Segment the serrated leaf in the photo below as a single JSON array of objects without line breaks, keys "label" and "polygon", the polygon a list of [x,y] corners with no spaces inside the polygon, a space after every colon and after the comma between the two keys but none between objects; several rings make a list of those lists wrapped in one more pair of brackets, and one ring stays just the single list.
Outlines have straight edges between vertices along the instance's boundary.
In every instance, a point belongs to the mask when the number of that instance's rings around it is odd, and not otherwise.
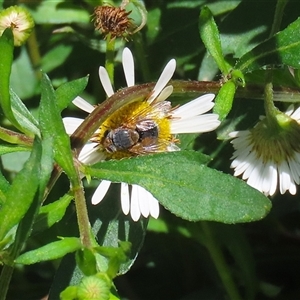
[{"label": "serrated leaf", "polygon": [[268,65],[287,65],[299,69],[300,67],[299,52],[300,54],[300,42],[298,36],[294,33],[300,31],[300,17],[295,22],[291,23],[287,28],[276,34],[271,38],[264,42],[260,44],[240,58],[235,67],[237,69],[241,70],[244,74],[261,68]]},{"label": "serrated leaf", "polygon": [[42,151],[40,143],[36,140],[31,154],[29,159],[25,164],[23,169],[18,173],[6,195],[6,199],[5,204],[1,207],[0,214],[1,225],[0,228],[0,240],[2,240],[7,232],[22,219],[26,212],[30,206],[37,191],[39,183],[40,177],[40,167],[41,153]]},{"label": "serrated leaf", "polygon": [[137,184],[143,187],[152,193],[159,201],[164,206],[174,214],[188,220],[194,221],[203,220],[210,220],[228,223],[248,222],[262,219],[267,214],[271,207],[269,199],[256,190],[252,188],[242,181],[234,177],[209,168],[202,164],[202,158],[197,152],[182,151],[176,152],[152,155],[117,161],[111,161],[101,162],[87,169],[90,175],[115,182],[126,182],[132,184]]},{"label": "serrated leaf", "polygon": [[53,163],[53,154],[52,150],[53,144],[53,139],[44,139],[42,142],[42,154],[39,162],[40,164],[38,184],[38,190],[29,208],[20,222],[17,229],[16,234],[15,241],[12,247],[11,255],[13,260],[17,257],[21,250],[24,244],[28,238],[31,232],[34,221],[37,214],[45,193],[46,186],[49,180],[52,169]]},{"label": "serrated leaf", "polygon": [[236,89],[236,87],[235,83],[231,80],[228,81],[222,85],[215,100],[215,105],[213,109],[213,112],[219,115],[219,120],[222,121],[224,120],[230,111],[232,107],[233,102]]},{"label": "serrated leaf", "polygon": [[55,93],[56,93],[58,109],[61,111],[67,107],[75,97],[79,95],[85,88],[88,82],[88,80],[89,76],[85,76],[87,77],[80,78],[63,84],[56,89]]},{"label": "serrated leaf", "polygon": [[34,226],[34,233],[44,231],[44,230],[49,228],[57,222],[60,221],[65,214],[65,212],[70,202],[74,197],[72,195],[66,194],[58,200],[54,202],[44,206],[40,208],[39,213],[36,219]]},{"label": "serrated leaf", "polygon": [[19,123],[26,131],[27,132],[32,134],[30,135],[35,135],[39,136],[40,132],[38,128],[39,126],[37,121],[24,104],[15,92],[11,89],[10,88],[11,103],[13,112],[16,119]]},{"label": "serrated leaf", "polygon": [[223,55],[218,28],[215,22],[212,14],[210,10],[206,5],[201,10],[199,18],[199,32],[202,40],[206,48],[214,59],[222,73],[226,75],[229,73],[229,69]]},{"label": "serrated leaf", "polygon": [[15,261],[17,263],[28,265],[36,263],[43,261],[46,261],[60,258],[64,256],[68,253],[74,252],[81,248],[81,243],[79,238],[71,237],[66,237],[61,240],[50,243],[40,248],[25,253],[19,256]]},{"label": "serrated leaf", "polygon": [[41,97],[40,112],[39,116],[42,134],[46,138],[54,138],[53,149],[55,160],[63,169],[67,174],[71,178],[77,174],[74,167],[73,160],[70,148],[70,141],[69,137],[66,133],[58,108],[56,96],[50,80],[46,74],[43,74],[41,88]]}]

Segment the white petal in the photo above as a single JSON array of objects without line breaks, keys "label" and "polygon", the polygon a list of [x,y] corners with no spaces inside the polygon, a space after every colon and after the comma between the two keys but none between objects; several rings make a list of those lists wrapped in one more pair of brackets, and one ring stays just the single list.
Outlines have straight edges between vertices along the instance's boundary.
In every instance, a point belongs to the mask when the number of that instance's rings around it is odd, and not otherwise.
[{"label": "white petal", "polygon": [[279,177],[279,181],[280,193],[283,194],[288,190],[289,190],[291,194],[295,191],[296,187],[294,182],[291,178],[290,171],[289,167],[286,161],[282,161],[282,162],[278,167]]},{"label": "white petal", "polygon": [[274,167],[272,163],[268,161],[264,167],[264,168],[262,176],[263,180],[262,185],[262,192],[266,195],[271,195],[271,191],[273,193],[277,190],[275,185],[275,191],[274,190],[274,185],[273,178],[274,172],[275,170],[276,178],[276,184],[277,186],[277,174],[276,167],[274,170]]},{"label": "white petal", "polygon": [[140,187],[136,185],[132,185],[131,197],[130,210],[131,217],[133,220],[134,221],[138,221],[141,215],[140,209],[139,206],[138,191],[138,187]]},{"label": "white petal", "polygon": [[285,113],[286,114],[289,116],[291,116],[293,114],[294,110],[294,105],[292,104],[290,105],[289,106]]},{"label": "white petal", "polygon": [[[276,163],[271,163],[271,171],[270,182],[271,184],[269,190],[269,195],[272,196],[274,195],[277,189],[278,179],[278,175],[277,168],[275,164]],[[267,193],[266,195],[268,195]]]},{"label": "white petal", "polygon": [[171,85],[166,87],[165,87],[156,99],[155,102],[160,102],[166,100],[173,92],[173,86]]},{"label": "white petal", "polygon": [[160,76],[155,86],[151,95],[148,100],[149,103],[151,103],[160,93],[172,77],[175,71],[176,67],[176,61],[175,59],[171,59],[166,66]]},{"label": "white petal", "polygon": [[143,187],[139,186],[137,186],[138,200],[139,204],[139,208],[142,215],[146,218],[148,217],[150,212],[149,199],[149,192],[144,189]]},{"label": "white petal", "polygon": [[129,215],[128,214],[130,210],[130,202],[129,191],[129,187],[127,183],[122,182],[121,185],[121,204],[122,210],[125,215]]},{"label": "white petal", "polygon": [[295,183],[299,184],[300,182],[300,166],[298,162],[294,159],[290,160],[289,161],[289,165],[292,177],[295,182]]},{"label": "white petal", "polygon": [[219,116],[216,114],[204,114],[206,115],[196,116],[189,119],[172,119],[171,122],[171,134],[188,133],[196,133],[207,132],[211,131],[215,129],[220,125],[220,121],[218,119]]},{"label": "white petal", "polygon": [[108,74],[105,68],[101,66],[99,68],[99,77],[102,85],[105,91],[107,96],[109,97],[113,95],[114,93],[114,91]]},{"label": "white petal", "polygon": [[155,198],[154,197],[150,192],[148,192],[150,195],[148,199],[150,208],[150,214],[153,218],[157,219],[159,216],[159,203],[157,199]]},{"label": "white petal", "polygon": [[63,119],[63,123],[67,134],[70,135],[74,133],[77,128],[81,125],[84,120],[82,119],[71,117],[66,117],[64,118]]},{"label": "white petal", "polygon": [[215,95],[213,94],[206,94],[204,95],[199,97],[185,104],[174,110],[172,114],[174,118],[175,117],[188,118],[195,116],[200,115],[210,110],[214,105],[215,104],[211,101],[214,99]]},{"label": "white petal", "polygon": [[[244,173],[242,177],[244,179],[246,179],[250,177],[254,169],[255,168],[259,165],[262,165],[262,163],[261,159],[257,159],[256,154],[252,152],[247,155],[248,154],[244,153],[248,156],[244,158],[244,154],[243,157],[241,154],[238,158],[236,158],[240,160],[240,164],[236,169],[236,171],[239,170],[239,172]],[[243,170],[241,169],[244,168],[247,166],[248,165],[247,169]],[[243,166],[244,163],[244,167]]]},{"label": "white petal", "polygon": [[106,194],[111,184],[111,181],[106,180],[102,180],[92,197],[91,202],[94,206],[95,205],[101,202]]},{"label": "white petal", "polygon": [[299,124],[300,120],[300,107],[299,107],[291,114],[291,118],[292,118],[298,122]]},{"label": "white petal", "polygon": [[78,96],[72,101],[73,104],[84,111],[88,113],[90,113],[94,110],[94,106],[89,103],[82,98]]},{"label": "white petal", "polygon": [[[255,167],[255,164],[248,163],[250,162],[248,161],[240,161],[234,160],[231,165],[232,168],[234,168],[234,165],[236,165],[234,173],[234,176],[240,176],[242,173],[242,179],[247,180]],[[235,161],[235,164],[234,163]]]},{"label": "white petal", "polygon": [[98,148],[99,144],[98,143],[94,143],[90,142],[92,143],[88,143],[84,146],[79,155],[78,158],[79,161],[85,164],[94,164],[100,161],[105,160],[106,156],[104,152],[100,152]]},{"label": "white petal", "polygon": [[263,172],[263,164],[259,161],[258,161],[256,166],[254,167],[252,172],[250,175],[248,180],[247,181],[248,184],[254,188],[262,192],[263,180],[262,174]]},{"label": "white petal", "polygon": [[127,48],[124,48],[122,55],[122,63],[126,81],[128,87],[134,86],[135,84],[135,78],[134,65],[134,61],[133,56],[130,50],[126,47]]}]

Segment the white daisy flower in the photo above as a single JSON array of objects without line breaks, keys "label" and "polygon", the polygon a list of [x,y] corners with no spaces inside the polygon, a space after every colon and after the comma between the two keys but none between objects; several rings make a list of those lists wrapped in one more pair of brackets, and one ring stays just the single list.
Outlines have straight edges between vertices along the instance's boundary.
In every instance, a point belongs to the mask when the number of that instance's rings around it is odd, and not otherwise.
[{"label": "white daisy flower", "polygon": [[292,195],[296,195],[296,184],[299,184],[300,180],[300,108],[294,110],[293,105],[284,113],[278,112],[276,116],[276,122],[270,120],[266,117],[262,118],[254,128],[250,130],[230,132],[230,137],[234,138],[231,142],[235,150],[232,159],[231,168],[234,168],[234,176],[238,176],[242,175],[242,179],[247,180],[248,184],[268,196],[274,195],[279,184],[279,190],[282,195],[288,190]]},{"label": "white daisy flower", "polygon": [[[115,112],[103,122],[90,141],[82,150],[79,156],[80,161],[87,164],[92,164],[105,159],[118,159],[151,153],[181,150],[176,144],[178,140],[174,136],[180,133],[198,133],[212,131],[219,126],[218,114],[204,114],[214,106],[214,94],[206,94],[180,107],[172,108],[170,101],[165,101],[173,91],[172,85],[166,86],[172,77],[176,67],[176,62],[173,58],[165,67],[149,97],[145,100],[138,100],[122,107]],[[135,185],[130,186],[125,183],[121,183],[121,206],[125,215],[130,214],[133,220],[137,221],[142,216],[146,217],[151,216],[155,218],[159,217],[159,204],[153,195],[142,187]],[[134,72],[134,60],[130,50],[125,47],[122,57],[122,63],[128,88],[135,85]],[[112,182],[103,179],[92,197],[92,204],[98,204],[104,197]],[[100,80],[108,97],[113,95],[114,91],[107,72],[105,68],[99,67],[99,74]],[[83,121],[82,119],[72,118],[64,118],[64,123],[68,134],[72,134]],[[89,113],[93,111],[94,107],[78,96],[73,102],[76,106]]]}]

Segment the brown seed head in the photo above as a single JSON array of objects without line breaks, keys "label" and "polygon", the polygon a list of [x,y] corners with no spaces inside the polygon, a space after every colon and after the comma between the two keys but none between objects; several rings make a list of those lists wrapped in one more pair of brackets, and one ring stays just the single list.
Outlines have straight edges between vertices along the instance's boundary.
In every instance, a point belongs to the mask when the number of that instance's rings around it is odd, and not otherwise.
[{"label": "brown seed head", "polygon": [[97,30],[100,30],[106,37],[109,33],[111,36],[111,38],[120,37],[125,37],[130,33],[129,29],[132,25],[131,19],[127,16],[132,12],[130,11],[128,12],[124,9],[116,7],[108,6],[99,6],[95,8],[94,13],[95,17],[94,18],[94,25]]}]

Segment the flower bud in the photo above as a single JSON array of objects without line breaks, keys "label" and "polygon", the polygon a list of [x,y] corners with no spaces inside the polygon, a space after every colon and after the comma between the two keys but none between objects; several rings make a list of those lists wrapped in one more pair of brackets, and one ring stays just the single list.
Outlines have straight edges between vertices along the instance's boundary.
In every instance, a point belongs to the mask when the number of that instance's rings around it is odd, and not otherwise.
[{"label": "flower bud", "polygon": [[0,34],[1,36],[5,29],[11,28],[14,38],[14,46],[20,46],[25,43],[31,33],[34,26],[34,22],[29,12],[25,8],[17,6],[12,6],[6,9],[5,9],[0,12]]}]

